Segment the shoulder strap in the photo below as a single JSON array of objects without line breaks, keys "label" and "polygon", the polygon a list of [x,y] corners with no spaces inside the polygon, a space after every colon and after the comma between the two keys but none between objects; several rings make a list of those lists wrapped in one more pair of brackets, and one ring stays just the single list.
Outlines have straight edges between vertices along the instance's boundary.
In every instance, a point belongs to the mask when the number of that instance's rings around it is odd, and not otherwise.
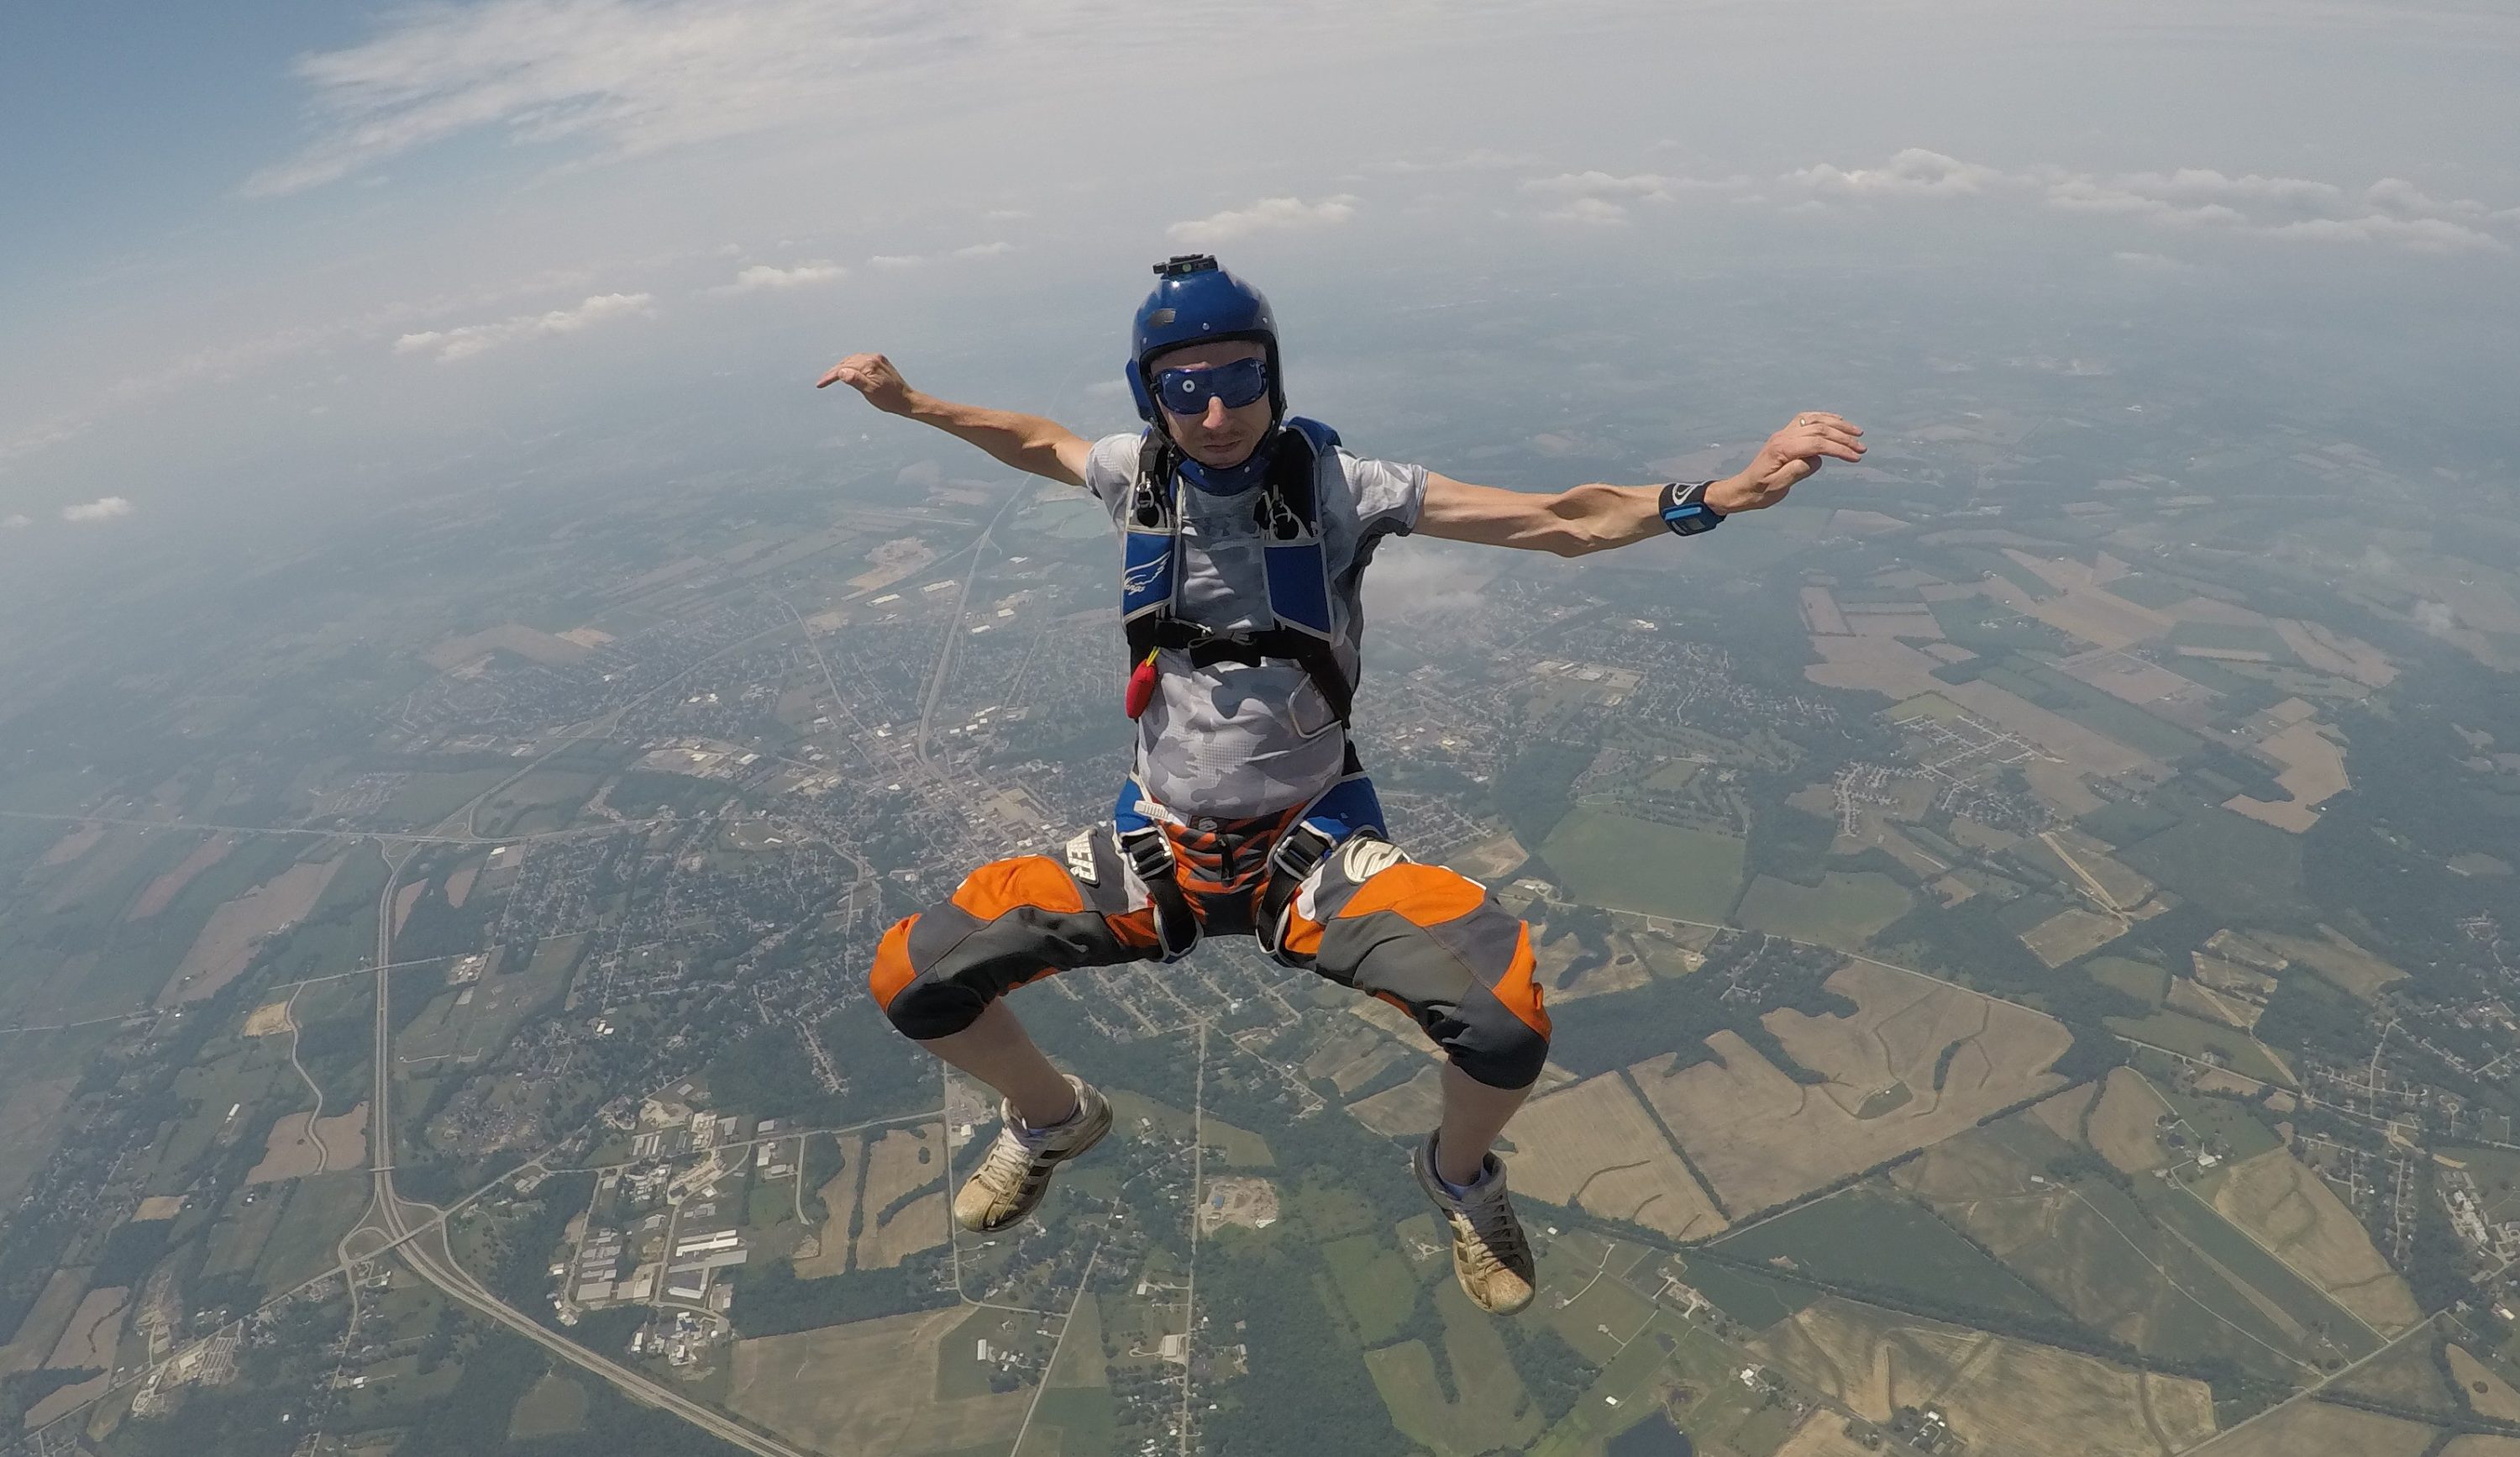
[{"label": "shoulder strap", "polygon": [[1142,439],[1138,475],[1124,518],[1123,620],[1131,669],[1161,648],[1190,649],[1197,661],[1286,660],[1300,664],[1342,725],[1351,717],[1354,686],[1335,658],[1328,569],[1319,528],[1319,474],[1324,460],[1338,447],[1338,434],[1326,425],[1300,417],[1289,419],[1272,442],[1268,476],[1255,503],[1264,536],[1265,579],[1274,626],[1260,633],[1222,638],[1183,623],[1172,615],[1179,557],[1179,522],[1174,478],[1179,462],[1173,444],[1151,429]]}]

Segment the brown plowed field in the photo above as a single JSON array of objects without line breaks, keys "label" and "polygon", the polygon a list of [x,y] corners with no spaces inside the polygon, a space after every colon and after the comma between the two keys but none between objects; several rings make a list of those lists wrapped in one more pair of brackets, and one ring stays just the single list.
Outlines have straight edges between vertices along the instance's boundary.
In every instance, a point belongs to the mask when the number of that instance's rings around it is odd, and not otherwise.
[{"label": "brown plowed field", "polygon": [[[1631,1069],[1645,1097],[1735,1217],[1779,1204],[1897,1156],[1964,1131],[1992,1112],[2065,1084],[2048,1069],[2072,1041],[2064,1027],[2046,1016],[1945,983],[1863,963],[1849,963],[1826,985],[1859,1005],[1853,1017],[1810,1017],[1784,1010],[1762,1019],[1794,1061],[1829,1079],[1814,1086],[1797,1083],[1732,1032],[1706,1039],[1721,1060],[1670,1071],[1671,1058]],[[1884,1091],[1904,1084],[1908,1100],[1870,1117],[1859,1116]],[[1954,1043],[1958,1045],[1937,1091],[1934,1071]]]},{"label": "brown plowed field", "polygon": [[1624,1079],[1608,1073],[1534,1100],[1515,1116],[1510,1135],[1515,1151],[1508,1159],[1511,1187],[1533,1197],[1651,1228],[1681,1240],[1710,1237],[1726,1228],[1729,1222],[1716,1210]]}]

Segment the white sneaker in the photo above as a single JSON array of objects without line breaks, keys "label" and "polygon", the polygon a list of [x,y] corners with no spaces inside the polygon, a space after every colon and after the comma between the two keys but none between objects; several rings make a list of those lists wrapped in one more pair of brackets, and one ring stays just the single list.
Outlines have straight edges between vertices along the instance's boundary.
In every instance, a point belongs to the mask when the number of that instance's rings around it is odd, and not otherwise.
[{"label": "white sneaker", "polygon": [[1481,1178],[1462,1195],[1453,1195],[1436,1172],[1433,1161],[1434,1140],[1431,1136],[1412,1159],[1418,1179],[1451,1229],[1456,1278],[1472,1302],[1492,1315],[1512,1315],[1529,1304],[1536,1289],[1536,1267],[1529,1242],[1508,1198],[1504,1162],[1492,1152],[1484,1158]]},{"label": "white sneaker", "polygon": [[1024,1219],[1038,1206],[1058,1165],[1088,1151],[1111,1129],[1111,1112],[1106,1099],[1071,1074],[1065,1079],[1077,1094],[1078,1112],[1065,1122],[1044,1129],[1027,1128],[1009,1104],[1002,1104],[1003,1126],[985,1158],[957,1194],[952,1206],[953,1217],[962,1228],[978,1233],[996,1232]]}]

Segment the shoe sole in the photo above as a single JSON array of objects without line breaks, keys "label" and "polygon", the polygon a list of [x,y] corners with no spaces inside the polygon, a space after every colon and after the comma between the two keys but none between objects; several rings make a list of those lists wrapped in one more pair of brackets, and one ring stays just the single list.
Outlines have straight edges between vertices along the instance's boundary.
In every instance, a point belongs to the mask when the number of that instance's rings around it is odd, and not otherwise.
[{"label": "shoe sole", "polygon": [[1107,1101],[1101,1101],[1098,1115],[1089,1120],[1081,1141],[1051,1159],[1052,1172],[1044,1176],[1030,1198],[1014,1210],[998,1221],[985,1223],[967,1223],[958,1213],[954,1217],[955,1224],[968,1232],[981,1234],[1000,1232],[1021,1222],[1035,1210],[1046,1195],[1057,1166],[1082,1156],[1093,1148],[1108,1134],[1112,1125],[1112,1116]]}]

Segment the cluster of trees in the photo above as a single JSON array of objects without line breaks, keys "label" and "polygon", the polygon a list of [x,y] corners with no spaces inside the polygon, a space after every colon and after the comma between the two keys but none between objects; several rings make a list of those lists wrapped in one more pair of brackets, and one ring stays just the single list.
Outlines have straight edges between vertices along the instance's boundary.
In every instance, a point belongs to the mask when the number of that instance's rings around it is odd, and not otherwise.
[{"label": "cluster of trees", "polygon": [[2469,1258],[2451,1222],[2439,1191],[2436,1168],[2430,1159],[2415,1160],[2416,1177],[2413,1193],[2415,1215],[2406,1274],[2410,1289],[2422,1309],[2431,1313],[2476,1298],[2476,1290],[2469,1276]]},{"label": "cluster of trees", "polygon": [[[1826,1076],[1797,1063],[1760,1019],[1769,1012],[1786,1008],[1811,1016],[1849,1016],[1859,1010],[1853,1002],[1825,988],[1824,982],[1842,959],[1833,953],[1752,934],[1724,938],[1710,952],[1705,968],[1688,979],[1656,979],[1642,986],[1574,1001],[1552,1010],[1554,1056],[1571,1070],[1588,1075],[1627,1067],[1665,1054],[1676,1054],[1682,1067],[1714,1059],[1703,1039],[1719,1031],[1732,1030],[1797,1082],[1825,1083]],[[1726,1002],[1719,994],[1736,969],[1755,960],[1756,967],[1744,979],[1754,994]]]},{"label": "cluster of trees", "polygon": [[1222,1245],[1200,1263],[1202,1304],[1213,1298],[1213,1309],[1238,1311],[1248,1371],[1227,1389],[1227,1400],[1205,1420],[1209,1450],[1227,1457],[1273,1457],[1295,1451],[1314,1457],[1379,1457],[1411,1448],[1395,1428],[1364,1366],[1357,1343],[1333,1320],[1315,1292],[1325,1288],[1327,1272],[1313,1247],[1286,1240],[1230,1254]]},{"label": "cluster of trees", "polygon": [[[518,1201],[498,1227],[493,1243],[497,1254],[489,1269],[487,1283],[505,1301],[551,1325],[555,1313],[551,1298],[555,1289],[547,1268],[561,1252],[568,1222],[585,1208],[595,1177],[590,1171],[552,1176],[542,1181],[531,1198]],[[398,1192],[403,1179],[398,1169]]]},{"label": "cluster of trees", "polygon": [[1599,1368],[1587,1360],[1549,1325],[1536,1321],[1516,1320],[1497,1324],[1512,1354],[1512,1363],[1547,1423],[1552,1426],[1566,1416],[1599,1374]]},{"label": "cluster of trees", "polygon": [[857,1270],[821,1278],[799,1278],[786,1259],[740,1266],[736,1277],[733,1318],[740,1333],[746,1337],[777,1335],[924,1309],[950,1302],[950,1296],[942,1293],[943,1252],[929,1252],[889,1269]]},{"label": "cluster of trees", "polygon": [[17,1433],[22,1428],[25,1414],[57,1390],[85,1382],[103,1374],[101,1368],[48,1368],[0,1376],[0,1432]]}]

